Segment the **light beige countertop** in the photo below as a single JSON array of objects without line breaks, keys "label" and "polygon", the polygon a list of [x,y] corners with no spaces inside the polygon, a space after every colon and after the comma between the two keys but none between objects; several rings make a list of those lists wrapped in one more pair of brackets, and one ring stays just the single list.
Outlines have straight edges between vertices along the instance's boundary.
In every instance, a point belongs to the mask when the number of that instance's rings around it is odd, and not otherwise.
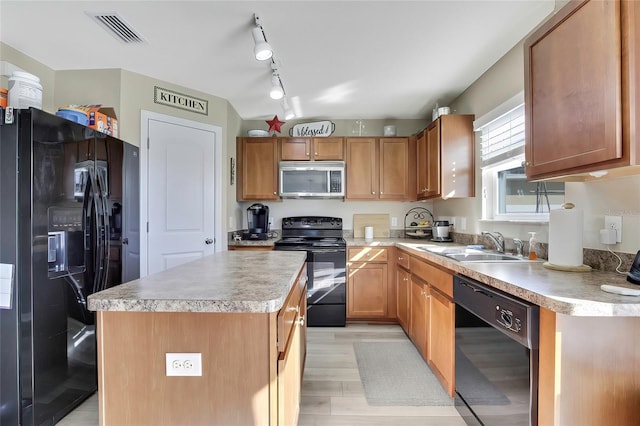
[{"label": "light beige countertop", "polygon": [[265,313],[278,311],[282,306],[306,260],[306,253],[295,251],[228,251],[215,254],[90,295],[88,299],[89,309],[95,311],[179,312],[202,312]]},{"label": "light beige countertop", "polygon": [[382,238],[368,242],[363,239],[347,239],[347,246],[395,246],[458,274],[468,277],[558,313],[576,316],[640,316],[640,296],[625,296],[608,293],[601,290],[600,285],[605,284],[636,289],[640,287],[626,281],[626,275],[594,270],[587,272],[568,272],[552,270],[543,267],[544,261],[530,262],[512,262],[492,263],[488,262],[470,263],[462,263],[444,256],[418,249],[419,246],[453,247],[465,247],[455,243],[436,243],[426,239]]},{"label": "light beige countertop", "polygon": [[589,272],[568,272],[552,270],[543,267],[543,261],[529,262],[514,262],[492,263],[488,262],[464,263],[443,256],[418,249],[417,246],[432,245],[455,247],[453,243],[418,243],[417,242],[396,242],[396,246],[451,271],[473,279],[558,313],[576,316],[640,316],[640,297],[616,295],[602,291],[599,285],[606,284],[634,288],[639,288],[626,281],[626,276],[621,274],[593,270]]}]

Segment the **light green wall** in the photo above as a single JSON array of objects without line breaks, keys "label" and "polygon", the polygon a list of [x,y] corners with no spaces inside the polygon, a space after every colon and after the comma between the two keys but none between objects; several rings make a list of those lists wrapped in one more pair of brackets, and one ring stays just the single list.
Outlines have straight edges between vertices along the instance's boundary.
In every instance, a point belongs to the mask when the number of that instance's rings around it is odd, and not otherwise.
[{"label": "light green wall", "polygon": [[[602,250],[608,247],[599,243],[599,231],[604,225],[604,215],[620,215],[623,219],[623,242],[611,248],[616,252],[635,253],[640,247],[640,199],[637,195],[640,187],[640,175],[615,179],[606,179],[582,183],[565,183],[565,200],[573,203],[584,211],[584,224],[583,247]],[[524,47],[521,41],[451,103],[451,107],[459,113],[475,114],[477,119],[524,89]],[[451,218],[459,231],[467,233],[479,233],[484,230],[501,232],[508,238],[528,239],[527,231],[537,231],[540,242],[548,242],[548,224],[481,221],[482,209],[482,190],[481,169],[476,167],[476,198],[438,201],[434,202],[434,214],[441,218]],[[479,138],[476,136],[476,164],[479,164]],[[566,0],[557,0],[556,11],[565,4]],[[461,227],[462,222],[466,223],[466,228]]]},{"label": "light green wall", "polygon": [[120,100],[121,70],[117,69],[106,69],[102,70],[80,70],[56,71],[55,94],[54,99],[56,108],[67,105],[87,105],[100,104],[104,106],[115,107],[116,115],[120,119]]},{"label": "light green wall", "polygon": [[[383,127],[386,125],[396,125],[397,136],[406,136],[415,135],[429,124],[430,120],[424,119],[420,120],[416,119],[409,119],[405,120],[397,119],[373,119],[369,120],[362,120],[363,126],[361,136],[383,136]],[[281,130],[280,136],[289,136],[289,131],[295,124],[327,120],[335,124],[335,130],[333,136],[360,136],[360,127],[357,122],[359,118],[349,119],[341,119],[335,120],[327,118],[301,119],[286,121],[279,115],[280,120],[285,122]],[[268,130],[269,127],[265,120],[271,120],[272,116],[264,120],[247,120],[242,123],[242,135],[247,135],[247,131],[253,129],[264,130]]]},{"label": "light green wall", "polygon": [[[43,110],[50,112],[54,112],[58,109],[54,101],[55,78],[56,76],[54,70],[14,49],[1,42],[0,43],[0,60],[9,62],[25,71],[34,75],[40,78],[40,82],[43,87]],[[0,87],[7,88],[8,82],[6,77],[0,78]]]}]

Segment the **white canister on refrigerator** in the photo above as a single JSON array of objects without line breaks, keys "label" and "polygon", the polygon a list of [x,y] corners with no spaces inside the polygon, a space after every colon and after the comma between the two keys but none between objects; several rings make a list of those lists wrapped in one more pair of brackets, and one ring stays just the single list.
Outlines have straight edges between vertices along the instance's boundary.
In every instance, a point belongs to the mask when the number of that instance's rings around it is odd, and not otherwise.
[{"label": "white canister on refrigerator", "polygon": [[21,71],[14,71],[8,81],[8,106],[13,108],[20,109],[32,107],[42,109],[42,98],[43,88],[38,77],[34,75]]}]

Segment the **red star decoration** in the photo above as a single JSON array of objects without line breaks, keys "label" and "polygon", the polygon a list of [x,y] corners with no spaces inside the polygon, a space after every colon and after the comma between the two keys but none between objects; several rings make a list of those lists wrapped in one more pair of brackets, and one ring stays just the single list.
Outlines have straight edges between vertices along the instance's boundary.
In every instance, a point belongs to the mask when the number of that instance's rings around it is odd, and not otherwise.
[{"label": "red star decoration", "polygon": [[276,114],[272,120],[266,120],[266,123],[270,125],[268,131],[271,132],[276,132],[280,133],[281,131],[281,126],[286,123],[284,122],[279,120],[277,115]]}]

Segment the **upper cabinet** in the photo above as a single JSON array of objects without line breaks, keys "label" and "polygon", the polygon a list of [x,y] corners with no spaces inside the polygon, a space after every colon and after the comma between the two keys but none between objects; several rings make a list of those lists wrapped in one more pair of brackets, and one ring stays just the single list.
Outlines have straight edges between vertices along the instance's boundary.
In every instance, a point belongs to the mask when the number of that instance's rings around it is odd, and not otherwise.
[{"label": "upper cabinet", "polygon": [[633,1],[571,1],[525,40],[525,48],[526,174],[528,179],[548,179],[640,164],[640,119],[636,105],[640,99],[640,5]]},{"label": "upper cabinet", "polygon": [[317,161],[328,160],[344,160],[344,138],[340,137],[325,137],[319,138],[291,137],[291,138],[281,138],[281,160],[286,161],[298,161],[313,160]]},{"label": "upper cabinet", "polygon": [[275,200],[279,199],[278,192],[278,138],[269,137],[237,138],[237,201],[262,200]]},{"label": "upper cabinet", "polygon": [[415,199],[415,159],[412,154],[415,150],[415,139],[406,137],[375,138],[371,137],[355,137],[346,139],[346,177],[347,181],[346,192],[346,200],[399,200],[403,201]]},{"label": "upper cabinet", "polygon": [[475,173],[473,123],[474,115],[443,115],[430,124],[423,132],[418,135],[417,146],[417,199],[452,198],[475,197]]}]

